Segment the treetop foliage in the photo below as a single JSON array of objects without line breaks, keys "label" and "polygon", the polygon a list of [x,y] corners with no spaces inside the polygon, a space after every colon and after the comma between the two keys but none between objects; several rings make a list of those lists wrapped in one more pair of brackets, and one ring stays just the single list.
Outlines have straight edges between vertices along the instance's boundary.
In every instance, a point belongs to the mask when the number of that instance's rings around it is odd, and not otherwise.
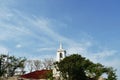
[{"label": "treetop foliage", "polygon": [[54,63],[57,64],[58,68],[61,73],[61,75],[62,75],[64,79],[69,80],[90,80],[90,79],[94,80],[98,80],[100,76],[101,78],[102,74],[107,74],[107,76],[106,80],[117,80],[116,76],[115,71],[112,67],[106,67],[103,65],[99,63],[94,63],[88,59],[85,59],[87,58],[80,56],[82,55],[77,54],[73,54],[73,55],[68,56],[59,62]]},{"label": "treetop foliage", "polygon": [[23,69],[25,66],[24,64],[26,60],[26,58],[18,57],[20,58],[18,58],[14,56],[10,56],[5,54],[1,54],[0,57],[0,77],[3,76],[7,75],[8,76],[13,76],[15,74],[15,70],[19,68]]}]

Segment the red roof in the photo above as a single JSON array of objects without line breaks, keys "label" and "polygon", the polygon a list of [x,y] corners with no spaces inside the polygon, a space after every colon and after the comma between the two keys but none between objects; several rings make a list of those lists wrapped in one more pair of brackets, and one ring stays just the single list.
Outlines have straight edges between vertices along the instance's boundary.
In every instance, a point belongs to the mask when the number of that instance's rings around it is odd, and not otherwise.
[{"label": "red roof", "polygon": [[21,78],[34,79],[47,79],[48,74],[52,71],[50,70],[38,70],[27,74],[21,75]]}]

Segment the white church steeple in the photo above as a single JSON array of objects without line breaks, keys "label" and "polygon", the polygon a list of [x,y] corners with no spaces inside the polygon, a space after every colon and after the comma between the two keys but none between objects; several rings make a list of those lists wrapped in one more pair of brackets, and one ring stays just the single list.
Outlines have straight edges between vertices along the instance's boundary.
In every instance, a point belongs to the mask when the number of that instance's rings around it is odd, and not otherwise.
[{"label": "white church steeple", "polygon": [[58,50],[57,51],[57,60],[58,62],[66,57],[66,50],[63,49],[62,43],[60,43],[60,46]]},{"label": "white church steeple", "polygon": [[[57,49],[57,54],[56,61],[60,62],[62,60],[66,57],[66,50],[64,49],[63,48],[61,41],[60,44],[58,51]],[[61,72],[56,69],[58,69],[57,65],[54,65],[53,73],[53,77],[55,77],[55,80],[59,80],[58,79],[61,78],[60,80],[62,80],[61,75]]]}]

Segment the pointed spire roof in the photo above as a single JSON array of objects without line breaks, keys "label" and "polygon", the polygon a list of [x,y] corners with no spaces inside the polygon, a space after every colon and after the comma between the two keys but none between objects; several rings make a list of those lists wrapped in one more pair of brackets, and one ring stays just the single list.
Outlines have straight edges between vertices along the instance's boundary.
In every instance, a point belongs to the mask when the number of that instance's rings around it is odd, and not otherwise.
[{"label": "pointed spire roof", "polygon": [[60,49],[63,49],[62,43],[60,41]]}]

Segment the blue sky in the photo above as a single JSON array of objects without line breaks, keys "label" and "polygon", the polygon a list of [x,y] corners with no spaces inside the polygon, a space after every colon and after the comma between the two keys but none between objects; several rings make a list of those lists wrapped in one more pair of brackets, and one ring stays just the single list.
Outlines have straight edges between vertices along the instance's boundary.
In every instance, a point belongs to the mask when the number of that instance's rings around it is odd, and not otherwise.
[{"label": "blue sky", "polygon": [[120,1],[118,0],[64,0],[0,0],[0,51],[1,53],[5,53],[9,52],[10,55],[20,56],[25,56],[26,58],[33,59],[41,59],[51,57],[55,58],[56,56],[56,52],[59,47],[59,44],[60,40],[63,44],[63,47],[67,50],[67,54],[78,53],[94,62],[99,62],[105,65],[106,66],[111,66],[117,69],[117,75],[120,76],[120,62],[119,64],[120,51],[119,46],[120,48],[120,35],[119,37],[120,31],[120,4],[119,6]]}]

